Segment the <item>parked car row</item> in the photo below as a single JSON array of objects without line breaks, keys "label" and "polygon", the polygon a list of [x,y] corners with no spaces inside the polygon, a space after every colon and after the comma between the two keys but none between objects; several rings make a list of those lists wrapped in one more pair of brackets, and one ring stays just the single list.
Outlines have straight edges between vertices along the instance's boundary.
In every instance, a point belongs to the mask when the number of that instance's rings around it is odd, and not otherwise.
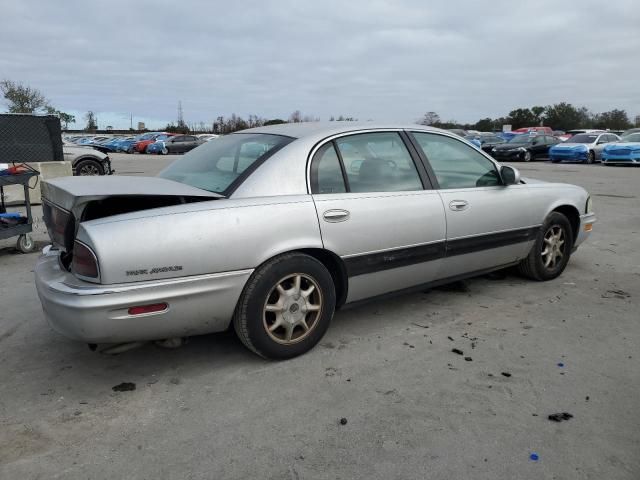
[{"label": "parked car row", "polygon": [[548,127],[529,127],[509,132],[479,132],[454,129],[448,131],[463,138],[500,161],[516,161],[549,160],[554,163],[566,162],[590,164],[596,162],[609,165],[620,164],[640,164],[640,127],[621,132],[617,132],[592,129],[576,129],[565,132],[553,131]]},{"label": "parked car row", "polygon": [[135,136],[68,136],[64,138],[66,142],[77,145],[91,147],[106,154],[118,152],[125,153],[154,153],[158,154],[181,153],[185,153],[201,144],[218,137],[218,135],[211,134],[189,135],[184,135],[165,132],[148,132],[143,134]]}]

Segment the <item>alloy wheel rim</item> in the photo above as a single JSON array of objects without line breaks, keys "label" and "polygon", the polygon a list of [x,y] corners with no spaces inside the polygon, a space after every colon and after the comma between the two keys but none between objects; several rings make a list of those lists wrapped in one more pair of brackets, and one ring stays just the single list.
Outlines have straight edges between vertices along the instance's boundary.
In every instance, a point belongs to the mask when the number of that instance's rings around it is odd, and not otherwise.
[{"label": "alloy wheel rim", "polygon": [[263,309],[263,325],[270,338],[278,343],[287,345],[297,343],[308,337],[317,325],[322,313],[322,293],[317,281],[307,274],[295,273],[282,278],[271,290],[268,296]]},{"label": "alloy wheel rim", "polygon": [[84,165],[80,170],[80,175],[83,176],[88,176],[99,175],[99,171],[97,167],[94,165],[88,164],[90,165]]},{"label": "alloy wheel rim", "polygon": [[527,163],[528,162],[531,160],[531,156],[530,152],[526,151],[528,152],[525,152],[524,159]]},{"label": "alloy wheel rim", "polygon": [[559,225],[554,225],[548,229],[543,238],[543,248],[541,254],[544,267],[549,270],[554,270],[562,261],[565,255],[565,239],[564,230]]}]

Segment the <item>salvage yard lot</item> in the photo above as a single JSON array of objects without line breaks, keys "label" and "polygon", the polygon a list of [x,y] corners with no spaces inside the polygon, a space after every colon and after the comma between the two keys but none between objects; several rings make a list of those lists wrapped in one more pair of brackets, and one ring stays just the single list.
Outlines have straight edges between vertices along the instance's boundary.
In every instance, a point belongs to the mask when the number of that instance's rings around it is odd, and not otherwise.
[{"label": "salvage yard lot", "polygon": [[[524,176],[579,184],[591,192],[598,220],[591,238],[576,252],[563,276],[548,283],[530,282],[511,274],[477,278],[449,288],[404,295],[339,311],[321,344],[305,356],[284,362],[265,362],[243,348],[232,332],[194,338],[181,349],[167,350],[150,345],[115,356],[104,356],[58,335],[46,325],[35,290],[32,269],[38,254],[16,255],[9,241],[0,242],[0,479],[55,478],[309,478],[640,479],[640,321],[640,201],[640,169],[533,163],[514,165]],[[119,175],[156,175],[173,157],[114,154],[113,165]],[[558,423],[548,421],[548,414],[569,412],[574,418]],[[111,388],[123,382],[135,383],[135,391],[116,392]],[[41,227],[35,238],[44,245],[46,238]]]}]

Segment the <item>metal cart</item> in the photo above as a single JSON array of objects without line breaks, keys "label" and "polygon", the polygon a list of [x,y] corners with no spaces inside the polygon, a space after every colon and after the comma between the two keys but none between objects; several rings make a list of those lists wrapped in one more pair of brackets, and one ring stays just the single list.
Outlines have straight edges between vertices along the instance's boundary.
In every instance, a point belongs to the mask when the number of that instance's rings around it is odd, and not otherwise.
[{"label": "metal cart", "polygon": [[1,200],[0,207],[0,213],[6,213],[4,202],[4,192],[3,187],[10,185],[23,185],[26,211],[27,215],[27,222],[10,226],[4,225],[0,226],[0,240],[18,236],[16,247],[20,251],[24,253],[32,252],[35,248],[35,243],[31,237],[33,219],[32,218],[31,206],[29,192],[29,181],[34,177],[38,176],[39,172],[34,170],[12,175],[0,175],[0,196]]}]

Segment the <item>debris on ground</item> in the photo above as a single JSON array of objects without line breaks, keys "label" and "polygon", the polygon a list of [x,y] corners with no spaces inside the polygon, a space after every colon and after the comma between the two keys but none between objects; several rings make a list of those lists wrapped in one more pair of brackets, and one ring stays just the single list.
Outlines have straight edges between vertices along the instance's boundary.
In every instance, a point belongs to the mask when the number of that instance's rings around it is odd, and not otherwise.
[{"label": "debris on ground", "polygon": [[623,290],[619,289],[615,289],[613,290],[607,290],[602,296],[602,298],[616,298],[623,299],[631,297],[631,295],[627,292]]},{"label": "debris on ground", "polygon": [[463,358],[465,359],[464,360],[468,362],[472,361],[472,357],[467,356]]},{"label": "debris on ground", "polygon": [[340,424],[342,425],[346,425],[348,422],[346,418],[344,417],[343,416],[340,420]]},{"label": "debris on ground", "polygon": [[508,378],[512,376],[511,373],[505,372],[501,372],[501,376],[502,374],[503,376]]},{"label": "debris on ground", "polygon": [[451,351],[456,354],[461,355],[461,356],[464,355],[464,352],[456,348],[453,348]]},{"label": "debris on ground", "polygon": [[534,461],[538,461],[539,459],[539,455],[536,453],[534,452],[530,454],[530,460]]},{"label": "debris on ground", "polygon": [[450,336],[446,337],[451,341],[454,341],[454,339]]},{"label": "debris on ground", "polygon": [[565,367],[564,366],[564,363],[560,362],[556,365],[561,368]]},{"label": "debris on ground", "polygon": [[174,377],[169,380],[169,382],[172,384],[177,385],[181,383],[180,379],[176,377]]},{"label": "debris on ground", "polygon": [[588,402],[590,399],[589,395],[588,397],[587,395],[585,398],[585,402],[586,400]]},{"label": "debris on ground", "polygon": [[551,421],[556,422],[560,422],[568,420],[574,417],[573,416],[572,414],[565,412],[561,412],[563,413],[557,413],[549,415],[548,418]]},{"label": "debris on ground", "polygon": [[423,325],[416,323],[412,322],[412,325],[426,329],[430,328],[428,327],[430,326]]},{"label": "debris on ground", "polygon": [[136,384],[131,382],[123,382],[113,387],[112,386],[112,390],[116,392],[119,392],[132,391],[136,389]]}]

